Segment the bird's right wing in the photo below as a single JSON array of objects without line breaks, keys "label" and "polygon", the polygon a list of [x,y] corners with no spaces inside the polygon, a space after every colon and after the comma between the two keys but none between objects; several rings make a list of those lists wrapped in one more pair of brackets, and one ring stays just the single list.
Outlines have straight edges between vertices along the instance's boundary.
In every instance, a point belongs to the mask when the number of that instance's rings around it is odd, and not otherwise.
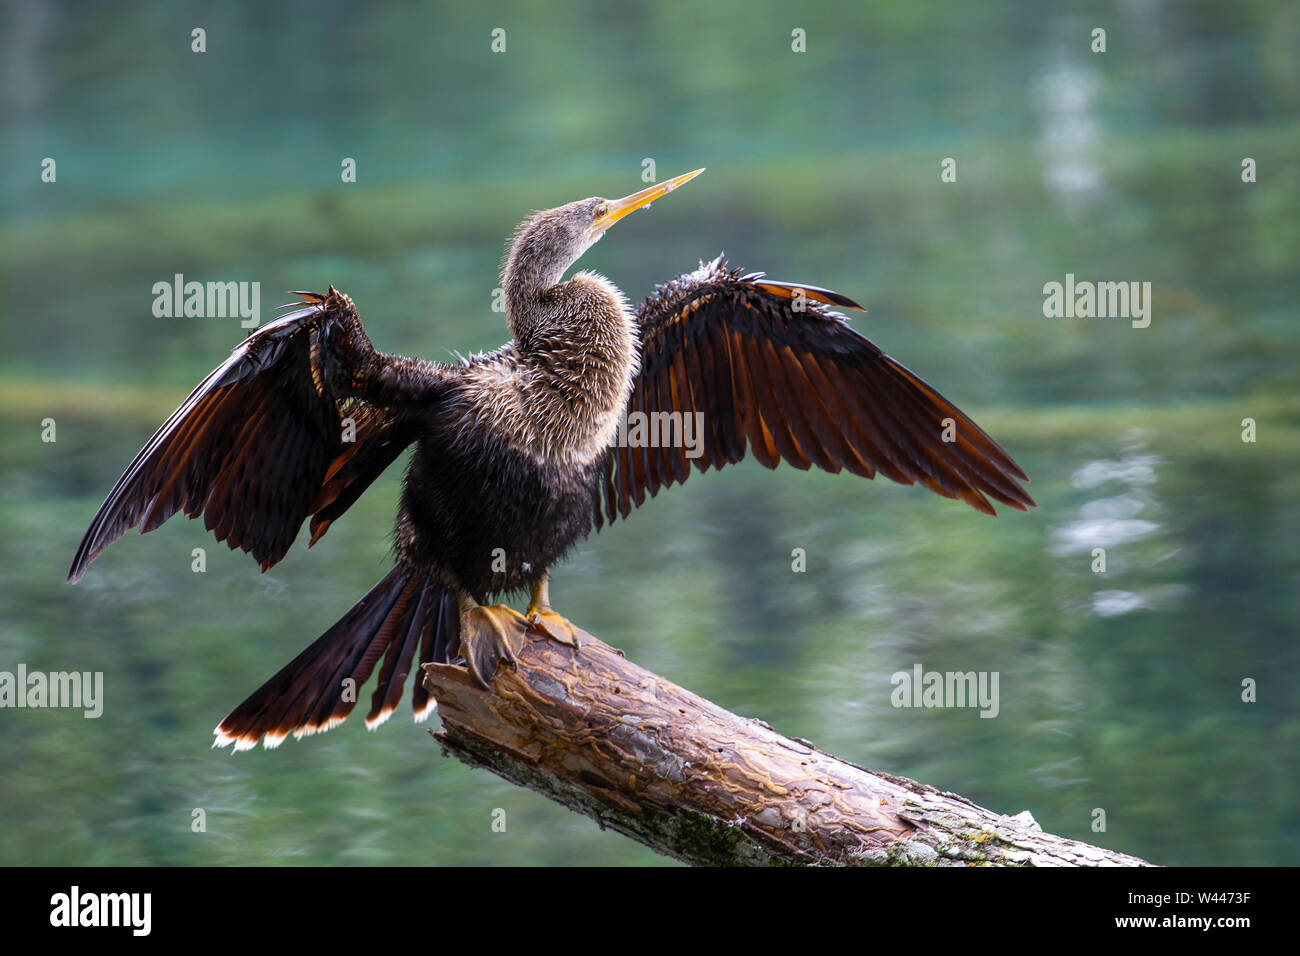
[{"label": "bird's right wing", "polygon": [[[137,454],[95,515],[75,554],[67,579],[74,583],[107,546],[137,524],[144,534],[158,527],[180,509],[192,518],[204,514],[206,528],[231,547],[250,552],[265,570],[285,556],[306,517],[311,514],[313,544],[415,437],[414,427],[399,409],[372,401],[360,385],[360,352],[375,356],[350,300],[331,288],[328,294],[302,293],[303,305],[248,336],[222,365],[208,375]],[[430,391],[438,390],[437,366],[418,363]]]}]

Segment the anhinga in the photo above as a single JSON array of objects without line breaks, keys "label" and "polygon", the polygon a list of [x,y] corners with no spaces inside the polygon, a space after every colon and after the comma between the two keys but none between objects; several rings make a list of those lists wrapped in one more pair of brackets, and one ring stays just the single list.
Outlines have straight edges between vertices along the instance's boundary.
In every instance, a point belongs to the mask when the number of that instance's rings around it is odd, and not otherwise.
[{"label": "anhinga", "polygon": [[[241,749],[325,730],[346,719],[361,687],[384,656],[366,725],[375,726],[393,713],[414,662],[460,660],[485,687],[528,628],[579,647],[583,632],[551,610],[547,570],[586,535],[689,475],[692,459],[685,448],[613,440],[632,413],[700,415],[699,471],[740,461],[748,449],[769,469],[780,461],[924,486],[993,515],[990,498],[1023,511],[1035,503],[1019,484],[1027,476],[989,436],[932,388],[851,328],[830,306],[861,308],[837,292],[728,271],[718,259],[662,286],[636,312],[609,280],[590,272],[562,275],[611,225],[699,174],[697,170],[615,201],[593,197],[534,214],[517,229],[504,264],[503,286],[512,341],[492,353],[449,365],[377,353],[346,295],[302,293],[294,309],[246,338],[191,394],[137,455],[95,516],[73,559],[68,580],[77,581],[100,552],[133,525],[150,532],[181,508],[234,548],[250,552],[266,570],[284,556],[309,515],[312,544],[410,444],[414,446],[396,521],[396,566],[336,624],[220,722],[216,743]],[[489,598],[526,588],[531,597],[524,615]],[[428,693],[418,681],[413,693],[417,720],[432,708]]]}]

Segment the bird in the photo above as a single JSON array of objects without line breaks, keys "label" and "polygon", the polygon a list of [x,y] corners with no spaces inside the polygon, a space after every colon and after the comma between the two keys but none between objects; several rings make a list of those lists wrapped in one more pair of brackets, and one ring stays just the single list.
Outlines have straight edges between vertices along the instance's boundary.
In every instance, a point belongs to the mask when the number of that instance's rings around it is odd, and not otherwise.
[{"label": "bird", "polygon": [[[264,572],[285,557],[308,518],[311,547],[408,447],[412,448],[396,515],[393,568],[336,623],[219,722],[212,745],[244,750],[327,731],[347,718],[376,666],[380,668],[365,725],[372,730],[395,712],[412,666],[433,661],[462,666],[487,691],[501,668],[516,666],[520,641],[530,634],[568,645],[579,663],[589,634],[550,607],[549,570],[577,545],[692,474],[736,464],[749,453],[767,469],[786,464],[920,485],[992,516],[994,501],[1024,512],[1036,504],[1022,485],[1029,477],[995,441],[949,400],[858,332],[839,309],[866,310],[839,292],[731,268],[720,256],[660,286],[635,310],[613,282],[590,270],[564,275],[612,226],[700,175],[700,168],[615,200],[593,197],[532,213],[509,240],[500,276],[510,340],[497,350],[443,363],[377,352],[347,294],[300,292],[286,313],[248,335],[190,394],[132,460],[90,523],[72,561],[67,581],[75,583],[103,550],[131,527],[150,533],[180,509],[232,548],[249,552]],[[417,722],[436,706],[418,680],[411,701]],[[526,592],[530,598],[523,613],[492,599]]]}]

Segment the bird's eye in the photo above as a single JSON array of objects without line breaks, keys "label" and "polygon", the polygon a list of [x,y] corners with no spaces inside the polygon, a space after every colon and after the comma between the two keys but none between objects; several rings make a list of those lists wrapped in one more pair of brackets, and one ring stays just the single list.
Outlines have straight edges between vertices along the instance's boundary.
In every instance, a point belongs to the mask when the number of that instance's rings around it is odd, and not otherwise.
[{"label": "bird's eye", "polygon": [[596,219],[600,219],[607,215],[607,205],[601,204],[596,209],[594,214]]}]

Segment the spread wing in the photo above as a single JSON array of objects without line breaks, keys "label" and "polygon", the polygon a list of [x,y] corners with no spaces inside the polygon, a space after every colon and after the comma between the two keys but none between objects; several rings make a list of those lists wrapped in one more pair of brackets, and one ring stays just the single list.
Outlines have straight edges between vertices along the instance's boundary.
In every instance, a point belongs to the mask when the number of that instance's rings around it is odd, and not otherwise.
[{"label": "spread wing", "polygon": [[217,369],[208,375],[144,446],[110,492],[81,541],[68,574],[74,583],[107,546],[137,524],[144,534],[155,529],[180,509],[192,518],[204,514],[206,528],[231,547],[250,552],[265,570],[283,558],[308,515],[312,515],[313,544],[414,438],[413,427],[398,414],[369,403],[328,380],[324,350],[360,325],[350,300],[331,289],[329,294],[299,293],[305,304],[248,336]]},{"label": "spread wing", "polygon": [[[740,461],[748,448],[762,464],[772,469],[783,459],[798,469],[846,470],[870,479],[879,473],[901,484],[919,484],[993,515],[990,499],[1023,511],[1036,504],[1019,483],[1028,477],[996,442],[938,392],[853,329],[831,306],[861,308],[836,292],[727,271],[717,260],[662,287],[639,310],[642,357],[629,402],[627,431],[610,453],[600,490],[605,520],[624,517],[663,487],[687,480],[693,464],[700,472]],[[602,525],[601,502],[596,503],[596,525]]]}]

